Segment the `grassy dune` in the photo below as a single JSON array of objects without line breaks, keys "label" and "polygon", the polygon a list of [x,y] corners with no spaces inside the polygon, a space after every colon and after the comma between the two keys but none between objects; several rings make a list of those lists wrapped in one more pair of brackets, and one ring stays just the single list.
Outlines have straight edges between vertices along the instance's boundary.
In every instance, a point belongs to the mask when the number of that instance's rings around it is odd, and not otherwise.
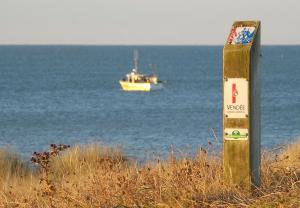
[{"label": "grassy dune", "polygon": [[120,150],[102,147],[97,145],[91,145],[84,147],[72,147],[59,153],[59,155],[53,154],[47,158],[46,165],[38,170],[34,170],[10,151],[0,151],[0,207],[57,207],[61,208],[82,207],[101,207],[105,208],[146,207],[174,208],[199,207],[300,207],[300,141],[284,148],[277,155],[274,151],[264,152],[262,158],[262,184],[255,195],[250,195],[240,190],[226,186],[223,180],[222,160],[220,155],[211,154],[204,149],[200,149],[194,158],[177,157],[171,153],[168,159],[163,161],[158,159],[141,165],[125,157]]}]

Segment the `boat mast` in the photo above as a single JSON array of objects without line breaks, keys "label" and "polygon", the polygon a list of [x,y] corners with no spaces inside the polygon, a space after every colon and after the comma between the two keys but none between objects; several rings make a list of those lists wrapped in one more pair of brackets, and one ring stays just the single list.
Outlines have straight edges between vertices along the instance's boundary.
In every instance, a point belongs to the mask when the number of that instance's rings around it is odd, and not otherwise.
[{"label": "boat mast", "polygon": [[134,49],[133,54],[134,69],[138,72],[139,68],[139,54],[137,49]]}]

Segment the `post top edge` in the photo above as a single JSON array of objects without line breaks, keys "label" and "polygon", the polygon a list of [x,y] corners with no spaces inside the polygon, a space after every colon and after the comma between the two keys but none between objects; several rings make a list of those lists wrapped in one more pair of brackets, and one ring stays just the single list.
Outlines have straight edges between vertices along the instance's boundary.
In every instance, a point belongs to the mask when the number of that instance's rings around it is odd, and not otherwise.
[{"label": "post top edge", "polygon": [[234,21],[233,26],[255,26],[256,28],[260,26],[261,22],[260,20],[247,20],[243,21]]}]

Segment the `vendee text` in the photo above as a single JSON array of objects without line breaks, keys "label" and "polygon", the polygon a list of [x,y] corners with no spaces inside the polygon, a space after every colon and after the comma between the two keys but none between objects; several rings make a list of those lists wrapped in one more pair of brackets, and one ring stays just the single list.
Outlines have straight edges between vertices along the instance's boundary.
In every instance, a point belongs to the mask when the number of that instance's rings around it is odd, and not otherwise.
[{"label": "vendee text", "polygon": [[230,111],[245,111],[245,105],[227,105],[227,110]]}]

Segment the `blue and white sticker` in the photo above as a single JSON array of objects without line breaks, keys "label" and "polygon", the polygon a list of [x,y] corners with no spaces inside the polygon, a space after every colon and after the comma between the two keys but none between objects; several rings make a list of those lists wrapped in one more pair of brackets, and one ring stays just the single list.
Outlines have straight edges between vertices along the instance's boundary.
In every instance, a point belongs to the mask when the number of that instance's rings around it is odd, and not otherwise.
[{"label": "blue and white sticker", "polygon": [[229,36],[227,40],[227,43],[232,44],[247,44],[252,42],[254,36],[255,30],[256,28],[252,26],[251,27],[247,26],[243,26],[241,27],[234,27],[232,28]]}]

